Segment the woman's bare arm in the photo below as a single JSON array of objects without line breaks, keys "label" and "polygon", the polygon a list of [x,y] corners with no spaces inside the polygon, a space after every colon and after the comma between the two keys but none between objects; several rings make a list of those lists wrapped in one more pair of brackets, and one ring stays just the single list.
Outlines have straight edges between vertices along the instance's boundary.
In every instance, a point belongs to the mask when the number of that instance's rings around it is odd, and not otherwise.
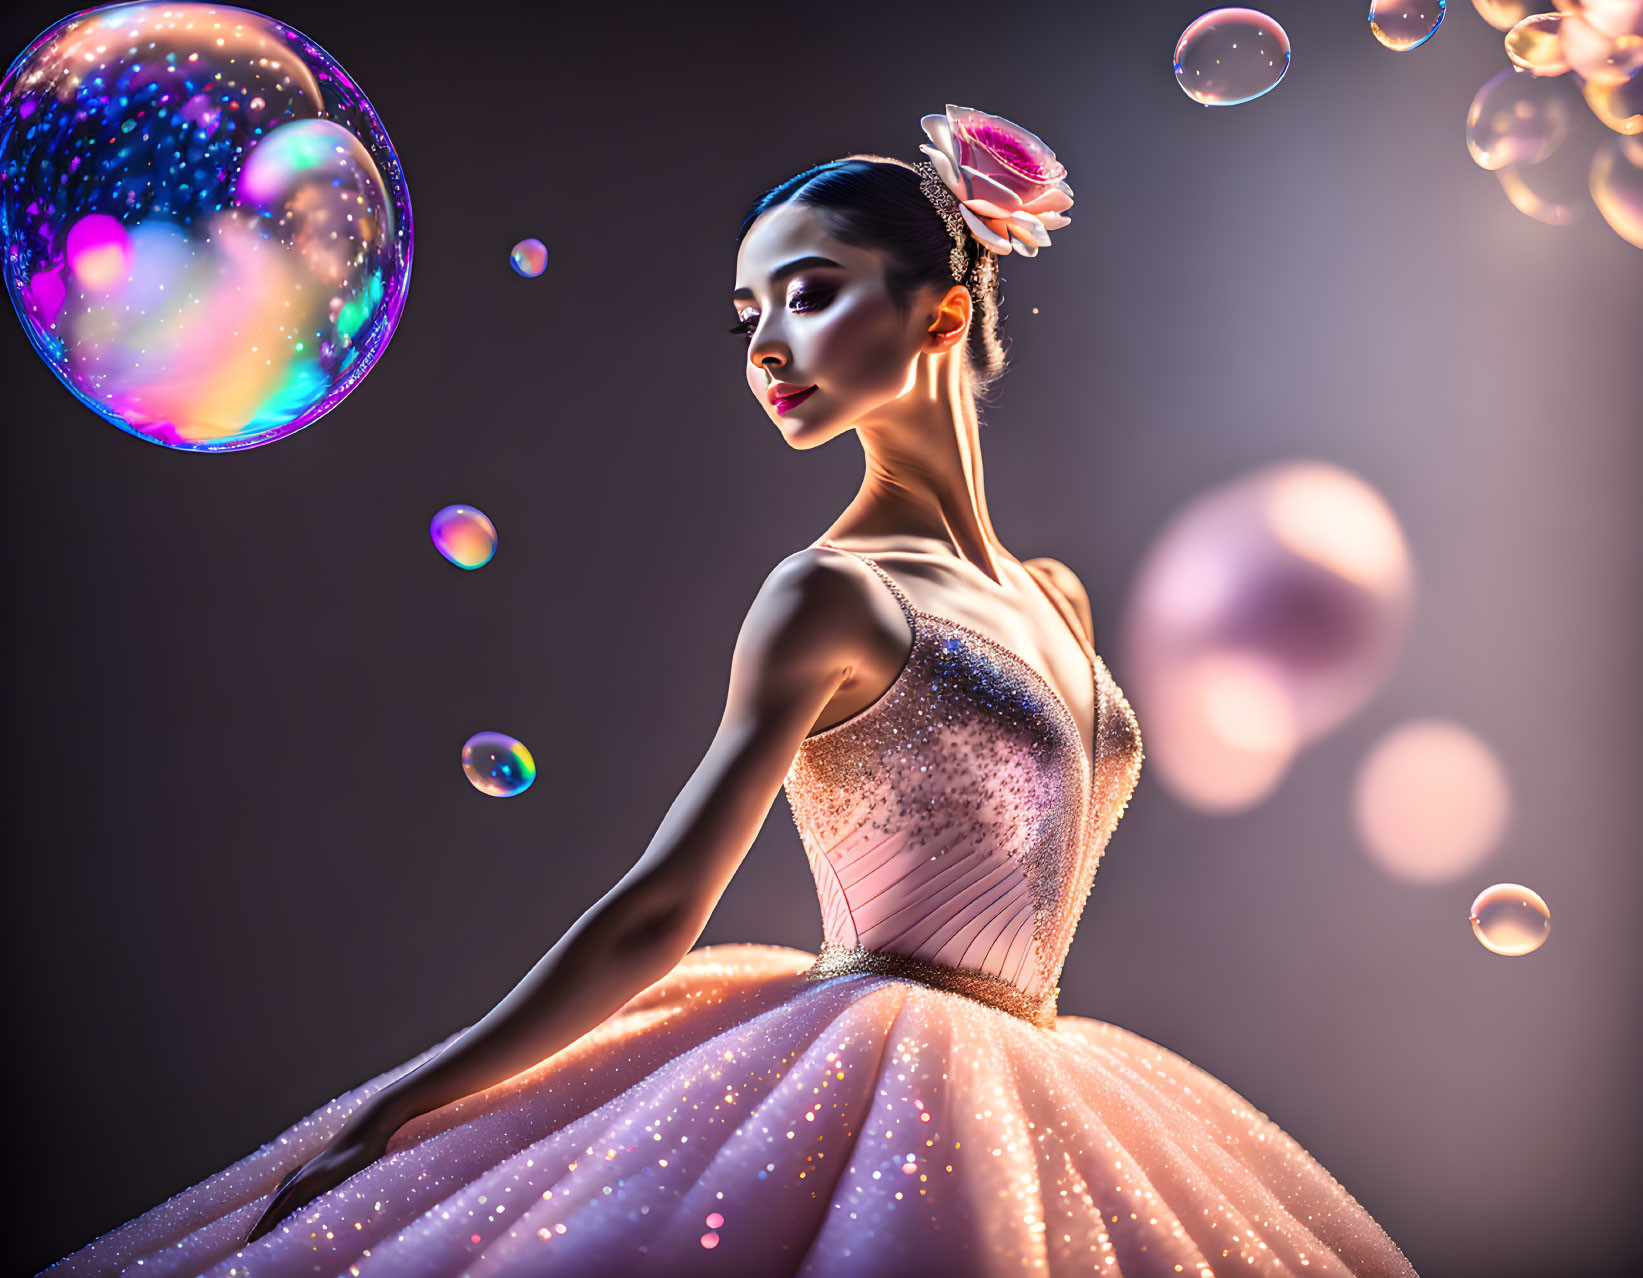
[{"label": "woman's bare arm", "polygon": [[639,991],[668,973],[694,944],[761,827],[801,742],[871,640],[875,604],[858,567],[835,552],[808,550],[784,560],[768,577],[748,613],[735,646],[725,710],[711,745],[665,816],[644,853],[621,880],[579,919],[503,1000],[446,1051],[377,1093],[352,1122],[387,1136],[409,1119],[507,1079],[550,1056],[602,1021]]}]

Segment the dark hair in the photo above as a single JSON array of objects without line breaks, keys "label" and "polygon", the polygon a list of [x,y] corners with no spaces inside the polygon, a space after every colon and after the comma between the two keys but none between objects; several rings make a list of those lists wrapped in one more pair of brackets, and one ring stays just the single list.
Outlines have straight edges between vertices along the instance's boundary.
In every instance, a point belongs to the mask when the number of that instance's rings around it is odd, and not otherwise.
[{"label": "dark hair", "polygon": [[[885,280],[892,299],[905,315],[915,288],[929,283],[945,289],[954,285],[949,257],[954,244],[944,221],[920,187],[921,175],[909,164],[886,156],[855,155],[814,167],[784,181],[759,197],[745,216],[736,241],[739,247],[757,217],[782,204],[794,203],[815,208],[831,234],[843,242],[882,253],[886,259]],[[1006,352],[999,335],[999,274],[994,270],[991,283],[978,287],[967,269],[965,282],[972,294],[973,309],[967,348],[972,385],[977,398],[984,398],[1006,367]],[[986,249],[968,235],[964,241],[970,267]]]}]

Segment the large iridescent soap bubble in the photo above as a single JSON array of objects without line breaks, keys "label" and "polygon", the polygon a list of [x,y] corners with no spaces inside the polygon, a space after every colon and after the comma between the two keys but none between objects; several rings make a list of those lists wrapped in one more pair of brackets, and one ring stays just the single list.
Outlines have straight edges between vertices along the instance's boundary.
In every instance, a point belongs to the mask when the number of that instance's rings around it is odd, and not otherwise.
[{"label": "large iridescent soap bubble", "polygon": [[386,348],[405,303],[412,256],[411,211],[403,173],[382,123],[360,89],[327,52],[292,28],[255,12],[219,5],[166,3],[111,6],[84,11],[51,26],[15,60],[0,86],[0,217],[6,288],[35,349],[78,399],[118,427],[155,443],[186,450],[227,451],[269,443],[314,422],[356,387]]}]

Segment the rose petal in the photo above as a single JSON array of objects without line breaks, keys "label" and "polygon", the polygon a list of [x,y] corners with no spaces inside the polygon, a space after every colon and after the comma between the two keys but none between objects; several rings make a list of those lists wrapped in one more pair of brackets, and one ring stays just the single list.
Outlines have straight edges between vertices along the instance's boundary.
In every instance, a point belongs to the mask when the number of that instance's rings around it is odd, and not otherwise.
[{"label": "rose petal", "polygon": [[1023,203],[1022,195],[1010,186],[969,166],[961,166],[961,170],[968,180],[972,196],[984,199],[1005,210],[1005,215],[1022,207]]},{"label": "rose petal", "polygon": [[944,153],[928,145],[921,145],[920,149],[928,158],[943,182],[955,195],[961,201],[968,198],[968,190],[963,181],[959,176],[954,165]]},{"label": "rose petal", "polygon": [[1008,235],[995,230],[967,207],[961,204],[960,213],[973,235],[985,246],[1002,255],[1011,252],[1012,242]]},{"label": "rose petal", "polygon": [[1019,211],[1011,217],[1012,235],[1023,231],[1030,236],[1037,247],[1046,247],[1050,243],[1048,235],[1039,219],[1029,212]]},{"label": "rose petal", "polygon": [[1036,256],[1038,250],[1038,246],[1030,233],[1023,230],[1012,222],[1007,225],[1013,240],[1014,250],[1022,256],[1029,258]]},{"label": "rose petal", "polygon": [[[971,108],[949,104],[945,113],[959,147],[959,157],[962,162],[996,173],[1002,170],[1013,176],[1036,185],[1054,183],[1065,177],[1066,169],[1039,137],[1012,121]],[[990,133],[1005,149],[996,151],[982,139]]]},{"label": "rose petal", "polygon": [[1005,220],[1011,217],[1016,210],[1011,208],[1003,208],[989,200],[972,198],[963,202],[981,217],[990,220]]},{"label": "rose petal", "polygon": [[1010,220],[1006,217],[985,217],[980,219],[988,226],[992,228],[992,233],[1010,246],[1010,251],[1015,251],[1015,239],[1010,237]]},{"label": "rose petal", "polygon": [[951,127],[946,116],[939,114],[931,114],[923,117],[920,124],[932,144],[952,158],[956,160],[957,152]]},{"label": "rose petal", "polygon": [[945,158],[956,173],[959,166],[959,151],[957,143],[950,137],[945,145],[921,144],[920,149],[928,152],[932,150]]},{"label": "rose petal", "polygon": [[1050,212],[1037,214],[1040,221],[1047,231],[1058,230],[1070,224],[1070,218],[1060,213]]},{"label": "rose petal", "polygon": [[1022,206],[1027,211],[1041,215],[1047,212],[1059,212],[1070,208],[1073,203],[1072,198],[1059,189],[1054,188],[1024,202]]}]

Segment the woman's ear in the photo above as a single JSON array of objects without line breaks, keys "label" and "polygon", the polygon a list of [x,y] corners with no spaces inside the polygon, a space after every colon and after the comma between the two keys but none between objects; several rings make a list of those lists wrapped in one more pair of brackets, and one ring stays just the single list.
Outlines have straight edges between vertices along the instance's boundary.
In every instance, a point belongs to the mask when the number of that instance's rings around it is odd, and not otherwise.
[{"label": "woman's ear", "polygon": [[934,320],[928,328],[925,350],[933,352],[949,351],[961,343],[966,336],[971,315],[972,302],[968,290],[960,285],[953,285],[939,302]]}]

